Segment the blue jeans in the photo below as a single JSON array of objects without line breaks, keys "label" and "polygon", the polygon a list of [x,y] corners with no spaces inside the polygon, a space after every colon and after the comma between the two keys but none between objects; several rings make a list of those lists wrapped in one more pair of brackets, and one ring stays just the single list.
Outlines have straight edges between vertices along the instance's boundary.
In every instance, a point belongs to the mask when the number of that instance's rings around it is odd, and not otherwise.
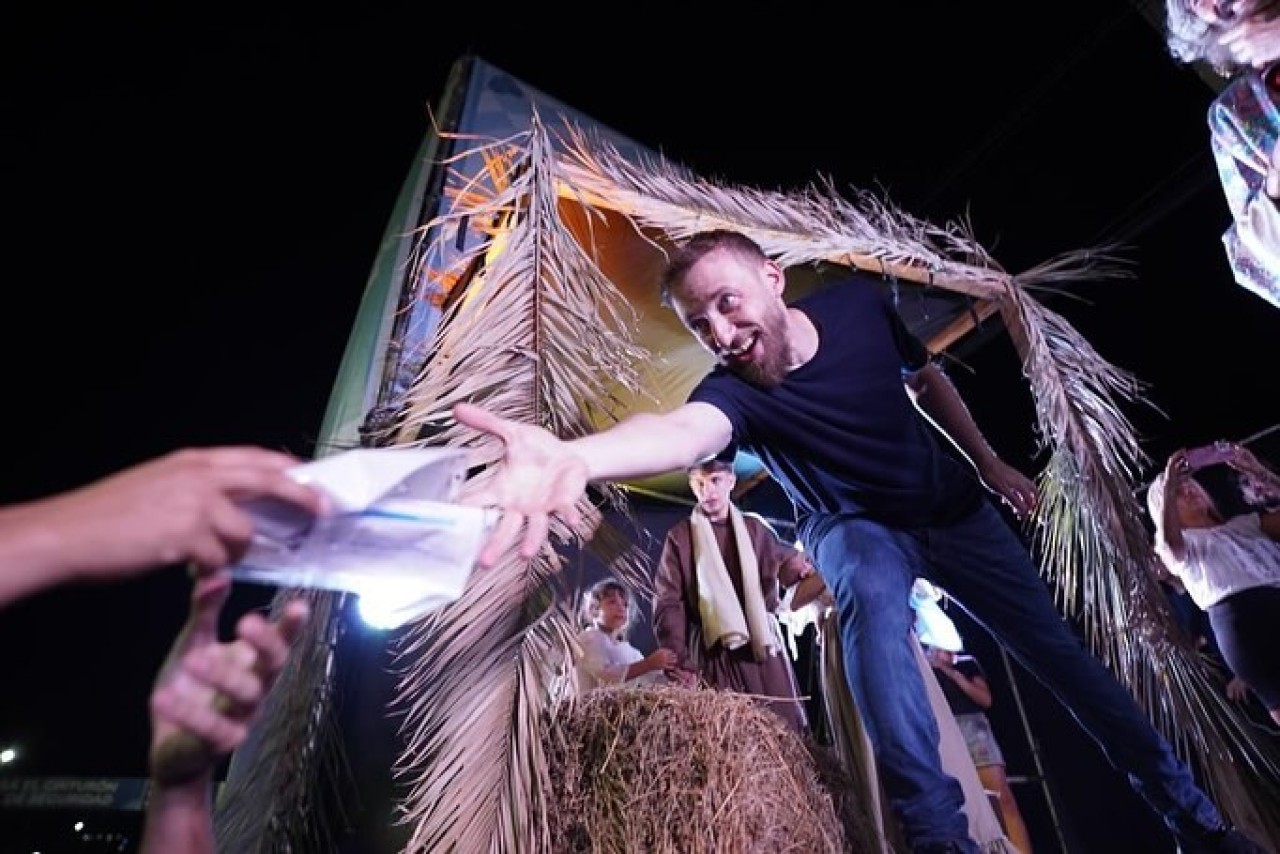
[{"label": "blue jeans", "polygon": [[1087,651],[1058,612],[1023,543],[993,506],[984,501],[978,510],[952,525],[897,530],[864,518],[832,516],[806,519],[802,529],[806,547],[836,600],[848,683],[868,730],[884,786],[910,846],[949,841],[960,843],[964,851],[977,851],[968,835],[961,786],[942,771],[938,753],[939,733],[908,637],[914,621],[908,601],[913,580],[921,576],[939,585],[1057,697],[1176,835],[1216,827],[1222,818],[1131,697],[1106,668]]}]

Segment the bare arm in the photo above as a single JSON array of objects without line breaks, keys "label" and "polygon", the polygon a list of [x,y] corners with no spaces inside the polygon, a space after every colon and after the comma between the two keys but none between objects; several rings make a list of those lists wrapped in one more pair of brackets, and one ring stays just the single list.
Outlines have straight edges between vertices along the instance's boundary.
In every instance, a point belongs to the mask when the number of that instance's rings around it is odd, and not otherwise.
[{"label": "bare arm", "polygon": [[190,617],[161,668],[150,701],[152,732],[149,762],[152,787],[146,810],[141,851],[145,854],[165,854],[176,851],[207,854],[214,852],[211,787],[215,765],[243,743],[269,690],[284,667],[291,648],[309,616],[307,605],[299,600],[288,603],[273,624],[254,612],[237,622],[235,641],[217,641],[218,615],[230,589],[230,578],[225,572],[195,580]]},{"label": "bare arm", "polygon": [[823,578],[818,572],[812,572],[800,579],[796,586],[790,605],[793,610],[798,610],[828,594]]},{"label": "bare arm", "polygon": [[569,442],[569,448],[585,462],[589,481],[604,481],[649,476],[685,468],[723,449],[733,436],[728,418],[716,408],[704,403],[690,403],[664,414],[639,413],[628,418],[609,429]]},{"label": "bare arm", "polygon": [[1179,563],[1186,558],[1186,548],[1181,518],[1179,513],[1177,496],[1181,482],[1191,473],[1184,449],[1171,454],[1166,465],[1163,487],[1164,493],[1162,516],[1157,527],[1157,552],[1164,558],[1170,558]]},{"label": "bare arm", "polygon": [[942,670],[972,701],[985,710],[990,708],[992,704],[992,697],[989,685],[984,677],[977,675],[969,676],[955,667],[947,667]]},{"label": "bare arm", "polygon": [[1228,443],[1229,455],[1226,461],[1240,475],[1240,488],[1245,501],[1251,506],[1264,512],[1280,507],[1280,476],[1265,463],[1260,460],[1245,446],[1233,443]]},{"label": "bare arm", "polygon": [[1033,508],[1036,500],[1036,490],[1034,484],[1019,472],[1001,461],[987,443],[960,396],[944,373],[932,363],[906,377],[905,383],[915,405],[973,464],[985,484],[1004,499],[1021,518],[1027,516]]},{"label": "bare arm", "polygon": [[945,656],[932,650],[926,657],[933,668],[956,685],[971,700],[983,709],[989,709],[992,704],[992,697],[989,686],[984,676],[979,673],[969,675],[964,672]]},{"label": "bare arm", "polygon": [[214,854],[214,835],[212,815],[212,777],[207,776],[180,786],[170,787],[154,786],[148,802],[141,850],[147,854],[162,854],[167,851],[180,851],[192,854]]},{"label": "bare arm", "polygon": [[67,536],[58,520],[61,515],[55,498],[7,507],[0,511],[0,605],[20,599],[43,588],[57,585],[73,579],[79,575],[78,560],[70,559],[61,543]]},{"label": "bare arm", "polygon": [[659,648],[644,658],[628,666],[625,677],[627,681],[638,678],[651,672],[664,670],[673,667],[677,664],[677,658],[675,653],[665,648]]},{"label": "bare arm", "polygon": [[459,422],[501,439],[504,447],[501,469],[482,491],[468,496],[470,503],[499,507],[503,514],[477,560],[482,567],[493,565],[517,539],[521,559],[532,559],[546,542],[552,515],[560,516],[570,528],[577,525],[580,514],[577,505],[589,481],[603,481],[656,474],[683,468],[722,449],[731,439],[732,427],[726,416],[712,406],[693,402],[663,415],[639,414],[601,432],[568,442],[539,427],[500,417],[472,404],[458,404],[453,411]]},{"label": "bare arm", "polygon": [[50,497],[0,509],[0,606],[39,589],[72,580],[120,578],[188,560],[208,569],[217,569],[238,558],[251,541],[252,524],[238,502],[266,496],[286,501],[315,514],[324,511],[321,494],[288,478],[287,471],[299,461],[284,454],[252,447],[229,447],[179,451],[132,467],[79,488]]}]

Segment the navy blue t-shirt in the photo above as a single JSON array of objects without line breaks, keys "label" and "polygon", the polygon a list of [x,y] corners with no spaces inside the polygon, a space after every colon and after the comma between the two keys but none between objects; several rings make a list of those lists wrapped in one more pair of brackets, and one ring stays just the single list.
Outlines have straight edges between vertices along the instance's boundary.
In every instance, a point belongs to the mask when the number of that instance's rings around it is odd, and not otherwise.
[{"label": "navy blue t-shirt", "polygon": [[757,455],[795,504],[800,524],[832,513],[865,516],[896,528],[944,524],[974,512],[984,493],[971,466],[942,448],[939,435],[913,404],[904,386],[904,374],[925,367],[929,356],[923,344],[911,334],[871,274],[858,273],[791,304],[812,319],[820,338],[815,356],[772,389],[760,389],[718,365],[691,391],[688,401],[713,405],[729,419],[738,446]]}]

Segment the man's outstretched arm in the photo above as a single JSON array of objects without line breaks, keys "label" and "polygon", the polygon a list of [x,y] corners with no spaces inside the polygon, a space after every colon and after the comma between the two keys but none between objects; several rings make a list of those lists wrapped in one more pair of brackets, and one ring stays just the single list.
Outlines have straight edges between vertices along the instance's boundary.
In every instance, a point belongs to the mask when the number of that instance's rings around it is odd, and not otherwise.
[{"label": "man's outstretched arm", "polygon": [[500,508],[502,517],[479,557],[480,566],[492,566],[512,543],[520,539],[520,557],[528,559],[536,555],[547,537],[551,516],[558,515],[570,526],[577,523],[576,503],[589,482],[648,476],[684,468],[721,450],[731,440],[732,428],[726,416],[713,406],[694,402],[664,414],[637,414],[606,430],[571,441],[563,441],[541,427],[502,418],[471,404],[458,404],[453,411],[458,421],[503,440],[502,468],[483,492],[468,498],[471,503]]}]

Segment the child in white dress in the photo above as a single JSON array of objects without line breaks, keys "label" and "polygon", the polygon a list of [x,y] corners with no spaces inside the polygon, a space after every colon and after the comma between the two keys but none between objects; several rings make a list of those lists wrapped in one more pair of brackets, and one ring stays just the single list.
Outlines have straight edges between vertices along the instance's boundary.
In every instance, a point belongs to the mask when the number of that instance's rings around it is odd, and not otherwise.
[{"label": "child in white dress", "polygon": [[612,578],[596,583],[586,592],[583,611],[588,626],[578,637],[580,653],[575,661],[579,690],[585,692],[604,685],[661,683],[667,681],[666,670],[675,666],[677,658],[672,651],[661,647],[646,657],[626,640],[626,633],[631,621],[630,597],[627,588]]}]

